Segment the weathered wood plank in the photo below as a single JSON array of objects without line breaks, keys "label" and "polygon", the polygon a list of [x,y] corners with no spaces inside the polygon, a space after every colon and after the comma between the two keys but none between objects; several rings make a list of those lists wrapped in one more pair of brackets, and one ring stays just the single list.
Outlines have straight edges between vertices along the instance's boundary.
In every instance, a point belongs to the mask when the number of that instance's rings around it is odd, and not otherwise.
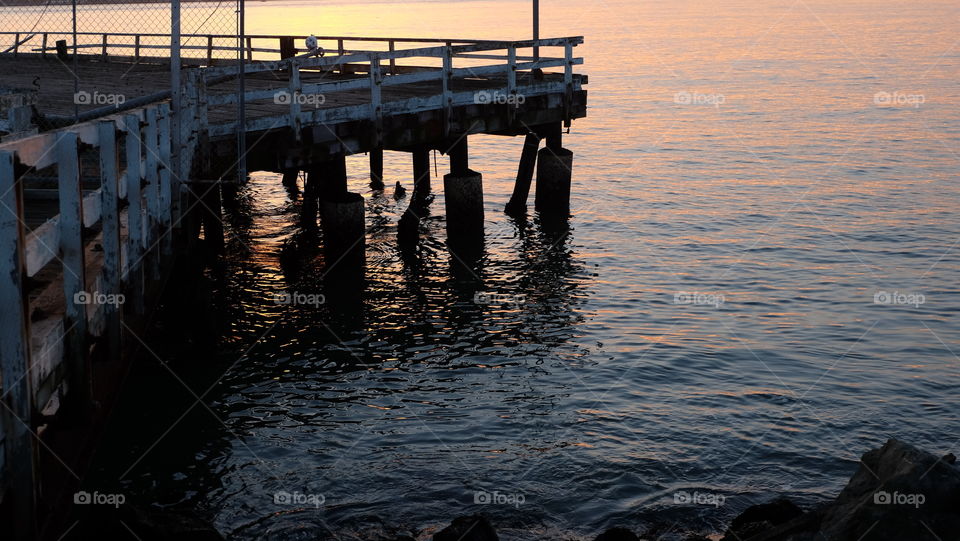
[{"label": "weathered wood plank", "polygon": [[3,442],[0,480],[6,481],[6,486],[0,486],[0,493],[9,490],[17,495],[12,501],[13,532],[9,532],[17,539],[33,539],[35,532],[35,477],[34,444],[30,426],[33,409],[31,383],[29,375],[30,357],[29,309],[23,285],[25,269],[24,255],[25,249],[22,220],[23,202],[21,181],[15,177],[13,164],[14,152],[0,150],[0,302],[3,308],[0,312],[0,380],[4,407],[0,414],[0,438]]},{"label": "weathered wood plank", "polygon": [[[102,229],[103,264],[101,274],[104,293],[119,301],[121,268],[120,259],[119,187],[118,182],[118,156],[116,146],[116,135],[115,124],[110,121],[104,121],[99,124],[100,132],[100,153]],[[115,360],[120,350],[120,312],[118,303],[108,302],[104,308],[106,312],[105,319],[108,348],[111,360]]]},{"label": "weathered wood plank", "polygon": [[87,325],[87,306],[90,301],[90,293],[86,291],[85,264],[82,229],[83,217],[77,135],[70,132],[62,132],[58,138],[57,160],[60,206],[59,222],[60,236],[60,258],[63,268],[62,278],[65,303],[64,321],[67,329],[66,356],[73,404],[79,408],[84,408],[89,404],[90,386],[86,347]]}]

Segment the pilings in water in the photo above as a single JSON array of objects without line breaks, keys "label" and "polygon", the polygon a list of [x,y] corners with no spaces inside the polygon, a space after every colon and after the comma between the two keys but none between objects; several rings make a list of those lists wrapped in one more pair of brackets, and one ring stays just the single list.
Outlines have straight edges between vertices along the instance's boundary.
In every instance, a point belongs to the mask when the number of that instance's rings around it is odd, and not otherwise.
[{"label": "pilings in water", "polygon": [[369,153],[370,175],[370,187],[375,190],[380,190],[384,189],[383,176],[383,155],[384,151],[381,147],[370,151]]},{"label": "pilings in water", "polygon": [[551,127],[546,137],[546,147],[539,151],[537,162],[537,176],[535,200],[535,209],[542,214],[550,215],[556,217],[569,217],[573,153],[562,147],[562,127],[558,124]]},{"label": "pilings in water", "polygon": [[[537,127],[529,132],[525,138],[513,193],[505,208],[508,214],[518,215],[526,212],[526,204],[534,171],[536,168],[535,210],[544,215],[554,217],[569,217],[573,153],[562,146],[562,124],[556,123]],[[542,139],[546,139],[546,147],[538,151],[539,144]]]},{"label": "pilings in water", "polygon": [[504,211],[512,215],[520,215],[526,213],[528,196],[535,169],[540,141],[539,135],[532,131],[525,136],[514,189],[511,197]]},{"label": "pilings in water", "polygon": [[452,245],[462,246],[468,244],[483,244],[484,222],[482,174],[469,169],[467,136],[463,135],[448,151],[450,158],[450,172],[444,176],[444,191],[448,242]]}]

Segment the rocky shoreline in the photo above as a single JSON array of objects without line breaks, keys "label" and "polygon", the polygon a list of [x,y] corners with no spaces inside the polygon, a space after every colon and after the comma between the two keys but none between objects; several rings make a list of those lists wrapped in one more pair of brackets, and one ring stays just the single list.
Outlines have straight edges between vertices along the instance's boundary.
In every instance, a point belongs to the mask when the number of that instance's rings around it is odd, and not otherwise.
[{"label": "rocky shoreline", "polygon": [[[640,533],[623,527],[612,528],[595,536],[594,541],[945,541],[960,541],[960,469],[953,454],[938,457],[892,438],[880,448],[869,451],[862,456],[859,468],[836,498],[815,508],[805,510],[784,498],[749,507],[732,520],[723,534],[705,536],[675,533],[673,528],[653,527]],[[211,525],[195,517],[169,511],[147,510],[126,506],[119,509],[123,526],[142,540],[216,540],[225,539]],[[447,526],[431,536],[429,532],[389,537],[378,536],[367,541],[499,541],[495,516],[471,515],[456,518]],[[87,524],[104,526],[115,521],[101,520]],[[319,533],[312,539],[328,539]],[[514,531],[507,537],[516,538],[518,533]],[[342,539],[358,539],[354,534]]]},{"label": "rocky shoreline", "polygon": [[[815,541],[944,541],[960,539],[960,469],[953,454],[938,457],[892,438],[880,448],[869,451],[862,456],[859,468],[841,492],[833,501],[806,511],[784,498],[749,507],[734,519],[722,536],[689,536],[675,538],[684,541]],[[451,525],[433,536],[433,541],[500,541],[489,518],[481,516],[459,517]],[[661,532],[634,532],[626,528],[612,528],[598,535],[594,541],[648,541],[666,539]],[[411,538],[397,541],[415,541]]]}]

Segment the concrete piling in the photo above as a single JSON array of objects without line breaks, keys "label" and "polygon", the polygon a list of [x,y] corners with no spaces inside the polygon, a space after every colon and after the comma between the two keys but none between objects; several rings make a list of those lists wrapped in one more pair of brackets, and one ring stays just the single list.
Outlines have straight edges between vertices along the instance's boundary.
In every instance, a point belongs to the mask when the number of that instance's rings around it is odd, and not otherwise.
[{"label": "concrete piling", "polygon": [[323,231],[323,237],[326,265],[326,273],[335,276],[362,277],[362,271],[365,260],[365,222],[364,199],[360,194],[347,192],[335,198],[321,200],[319,205]]},{"label": "concrete piling", "polygon": [[484,224],[482,175],[468,168],[468,156],[467,139],[465,135],[449,149],[451,172],[444,176],[444,193],[448,242],[457,244],[474,243],[482,244]]},{"label": "concrete piling", "polygon": [[572,152],[562,147],[562,128],[559,123],[548,128],[546,138],[547,142],[546,147],[539,151],[537,161],[537,173],[535,203],[535,209],[543,215],[561,216],[565,217],[569,216],[573,156]]}]

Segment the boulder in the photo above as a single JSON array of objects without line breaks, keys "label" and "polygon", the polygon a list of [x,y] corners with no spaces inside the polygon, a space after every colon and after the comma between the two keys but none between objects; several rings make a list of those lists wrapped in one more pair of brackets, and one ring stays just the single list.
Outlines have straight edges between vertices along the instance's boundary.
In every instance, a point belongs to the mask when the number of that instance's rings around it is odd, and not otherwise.
[{"label": "boulder", "polygon": [[804,511],[786,498],[779,498],[771,502],[750,506],[734,519],[721,541],[737,541],[751,538],[756,535],[770,530],[775,527],[788,522],[802,515]]},{"label": "boulder", "polygon": [[595,541],[639,541],[638,536],[628,529],[619,527],[611,528],[605,531],[596,537]]},{"label": "boulder", "polygon": [[454,519],[450,526],[445,528],[433,536],[433,541],[499,541],[497,534],[487,518],[481,515],[471,515],[473,516],[459,517]]},{"label": "boulder", "polygon": [[951,463],[949,455],[943,459],[892,438],[882,448],[869,451],[862,457],[860,467],[823,516],[821,532],[827,539],[848,540],[932,540],[957,539],[960,529],[960,468]]}]

